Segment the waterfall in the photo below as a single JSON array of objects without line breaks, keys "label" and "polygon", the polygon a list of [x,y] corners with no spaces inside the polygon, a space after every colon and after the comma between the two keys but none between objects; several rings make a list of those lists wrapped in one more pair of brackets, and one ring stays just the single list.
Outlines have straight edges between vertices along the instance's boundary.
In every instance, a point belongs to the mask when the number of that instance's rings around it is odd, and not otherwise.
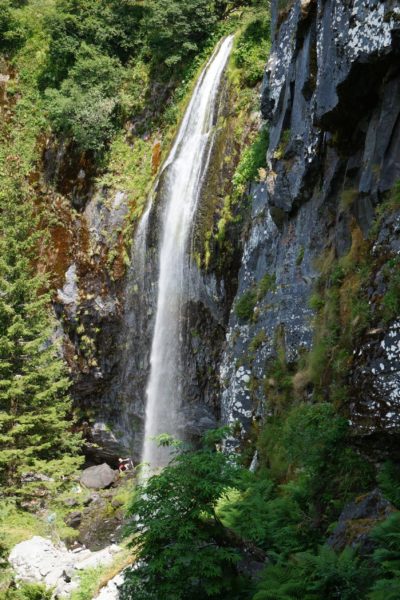
[{"label": "waterfall", "polygon": [[[159,448],[153,438],[162,433],[168,433],[174,436],[178,435],[179,412],[182,405],[181,381],[185,376],[182,362],[183,320],[183,309],[189,293],[191,260],[189,251],[194,221],[204,179],[208,168],[215,135],[215,125],[218,114],[218,98],[224,71],[232,48],[233,36],[229,36],[220,43],[199,78],[172,149],[162,171],[162,184],[158,193],[163,207],[161,218],[161,233],[158,252],[159,268],[156,316],[151,349],[150,372],[148,383],[145,422],[145,430],[142,460],[153,468],[164,465],[168,457],[168,452]],[[144,216],[145,224],[140,231],[147,227],[149,208]]]}]

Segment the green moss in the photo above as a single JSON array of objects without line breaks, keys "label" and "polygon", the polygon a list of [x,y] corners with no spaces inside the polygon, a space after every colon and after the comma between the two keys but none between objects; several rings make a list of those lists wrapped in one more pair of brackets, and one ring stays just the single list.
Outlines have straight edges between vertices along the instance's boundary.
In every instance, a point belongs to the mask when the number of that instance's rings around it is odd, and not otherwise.
[{"label": "green moss", "polygon": [[280,143],[274,153],[274,159],[278,160],[282,160],[283,159],[285,155],[286,149],[290,141],[291,135],[291,129],[287,129],[282,132]]},{"label": "green moss", "polygon": [[234,309],[236,315],[240,320],[244,321],[248,321],[254,317],[254,309],[256,305],[257,301],[257,294],[256,290],[252,289],[243,293],[240,298],[236,301]]},{"label": "green moss", "polygon": [[247,291],[236,301],[235,310],[236,315],[242,320],[247,321],[254,317],[254,311],[256,304],[264,298],[267,293],[276,289],[276,282],[275,275],[265,274],[251,289]]},{"label": "green moss", "polygon": [[296,261],[296,266],[301,266],[302,262],[303,262],[305,250],[303,246],[302,245],[297,256]]},{"label": "green moss", "polygon": [[265,125],[258,133],[251,145],[244,150],[242,154],[238,165],[233,177],[233,183],[235,194],[240,195],[244,193],[246,186],[257,178],[260,169],[266,167],[266,156],[268,145],[268,138],[269,136],[267,127]]},{"label": "green moss", "polygon": [[350,209],[353,205],[358,196],[358,189],[354,188],[349,188],[351,189],[347,189],[343,190],[340,196],[339,205],[340,209],[346,211]]},{"label": "green moss", "polygon": [[249,345],[249,351],[253,353],[255,353],[264,343],[267,339],[267,336],[264,330],[262,329],[253,337]]},{"label": "green moss", "polygon": [[276,287],[276,279],[275,275],[265,274],[260,280],[257,285],[257,299],[260,300],[266,296],[269,291],[275,291]]},{"label": "green moss", "polygon": [[387,261],[383,270],[387,284],[387,288],[382,301],[382,315],[384,320],[388,322],[396,317],[400,314],[400,257],[396,257]]}]

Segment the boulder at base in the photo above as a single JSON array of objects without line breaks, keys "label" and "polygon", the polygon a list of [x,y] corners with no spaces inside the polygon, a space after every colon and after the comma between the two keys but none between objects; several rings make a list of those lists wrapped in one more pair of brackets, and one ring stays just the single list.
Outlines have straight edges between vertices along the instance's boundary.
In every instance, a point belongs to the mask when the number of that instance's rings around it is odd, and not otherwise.
[{"label": "boulder at base", "polygon": [[82,473],[80,481],[82,485],[88,488],[95,489],[103,489],[108,487],[113,484],[116,480],[118,476],[118,471],[112,469],[106,462],[101,465],[95,466],[85,469]]},{"label": "boulder at base", "polygon": [[374,549],[374,545],[370,535],[373,528],[380,522],[387,518],[396,509],[383,496],[380,490],[376,489],[371,492],[361,497],[345,506],[339,518],[338,524],[327,541],[328,545],[332,547],[335,551],[342,551],[346,546],[357,547],[360,554],[368,554]]},{"label": "boulder at base", "polygon": [[15,572],[17,581],[42,583],[48,588],[54,588],[54,598],[67,598],[79,585],[79,572],[88,569],[93,569],[103,566],[108,566],[112,564],[116,555],[120,550],[119,546],[113,545],[98,552],[93,552],[83,548],[77,551],[69,551],[64,544],[54,545],[51,540],[36,536],[31,539],[20,543],[13,548],[9,557],[9,561]]}]

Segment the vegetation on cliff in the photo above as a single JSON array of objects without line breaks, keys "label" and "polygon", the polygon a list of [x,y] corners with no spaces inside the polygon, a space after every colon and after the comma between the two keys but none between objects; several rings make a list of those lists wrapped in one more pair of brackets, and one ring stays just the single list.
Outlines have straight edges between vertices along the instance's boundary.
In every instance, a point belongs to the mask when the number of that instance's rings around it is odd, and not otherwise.
[{"label": "vegetation on cliff", "polygon": [[[265,178],[268,130],[249,118],[258,101],[258,88],[268,47],[269,18],[262,1],[186,0],[111,1],[85,0],[0,0],[0,64],[7,76],[6,91],[0,98],[0,453],[0,561],[11,545],[39,526],[31,512],[40,508],[45,514],[68,486],[80,464],[81,437],[76,429],[69,391],[70,378],[60,354],[51,304],[56,276],[49,266],[54,249],[54,228],[65,226],[55,208],[59,191],[43,174],[43,152],[50,138],[57,149],[64,144],[95,172],[99,190],[124,190],[129,196],[130,213],[121,237],[130,240],[133,224],[140,217],[148,191],[174,132],[197,74],[216,41],[224,32],[239,29],[228,73],[232,109],[217,126],[227,134],[232,151],[218,158],[225,179],[199,224],[198,266],[225,268],[234,252],[232,238],[241,230],[248,207],[246,191],[249,181]],[[370,329],[386,325],[400,313],[399,257],[373,254],[378,229],[385,216],[400,207],[398,186],[380,207],[368,240],[353,221],[351,248],[338,259],[332,251],[321,257],[320,273],[310,305],[314,311],[315,338],[312,350],[302,354],[296,364],[288,364],[277,332],[276,357],[264,370],[265,413],[252,432],[251,453],[258,452],[257,472],[248,473],[248,452],[239,457],[220,452],[221,431],[207,437],[200,449],[180,448],[170,465],[135,489],[128,535],[141,561],[128,571],[122,597],[144,599],[217,598],[267,600],[394,599],[400,598],[400,473],[396,462],[376,460],[361,452],[352,435],[346,408],[351,392],[348,374],[357,345]],[[327,543],[346,504],[365,497],[378,486],[394,514],[357,520],[343,550]],[[256,322],[256,303],[275,287],[275,276],[268,274],[234,302],[234,311],[242,326]],[[9,599],[44,598],[47,593],[38,587],[7,591]],[[339,201],[341,211],[350,211],[355,190],[344,190]],[[370,289],[379,271],[383,293],[371,306]],[[267,334],[262,330],[248,342],[250,354],[262,346]],[[291,132],[286,130],[273,160],[282,160]],[[257,556],[259,573],[252,577],[245,557]],[[82,598],[96,589],[93,581],[83,582]],[[122,254],[120,247],[107,257],[112,276],[114,259]],[[68,214],[77,218],[80,209],[68,207]],[[296,259],[299,267],[305,255],[303,246]]]}]

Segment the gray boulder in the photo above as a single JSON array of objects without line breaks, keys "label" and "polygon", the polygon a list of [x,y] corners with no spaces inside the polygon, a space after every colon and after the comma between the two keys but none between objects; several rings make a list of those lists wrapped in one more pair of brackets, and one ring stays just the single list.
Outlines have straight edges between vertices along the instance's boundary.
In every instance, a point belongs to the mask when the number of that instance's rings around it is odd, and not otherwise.
[{"label": "gray boulder", "polygon": [[338,524],[327,541],[328,545],[337,551],[343,550],[346,546],[357,547],[362,554],[367,554],[374,549],[374,545],[370,535],[373,528],[380,522],[389,516],[395,509],[377,488],[376,489],[371,492],[359,498],[345,506],[339,518]]},{"label": "gray boulder", "polygon": [[111,565],[120,549],[117,545],[112,545],[98,552],[92,552],[84,548],[73,551],[69,551],[63,543],[55,544],[49,539],[37,536],[20,543],[13,548],[9,557],[9,562],[14,571],[17,582],[43,583],[48,589],[54,589],[54,598],[68,598],[73,591],[79,587],[79,572],[88,569],[94,569]]},{"label": "gray boulder", "polygon": [[93,489],[103,489],[108,487],[113,484],[116,480],[118,476],[118,471],[112,469],[106,462],[101,465],[95,466],[85,469],[82,473],[80,481],[82,485],[88,488]]}]

